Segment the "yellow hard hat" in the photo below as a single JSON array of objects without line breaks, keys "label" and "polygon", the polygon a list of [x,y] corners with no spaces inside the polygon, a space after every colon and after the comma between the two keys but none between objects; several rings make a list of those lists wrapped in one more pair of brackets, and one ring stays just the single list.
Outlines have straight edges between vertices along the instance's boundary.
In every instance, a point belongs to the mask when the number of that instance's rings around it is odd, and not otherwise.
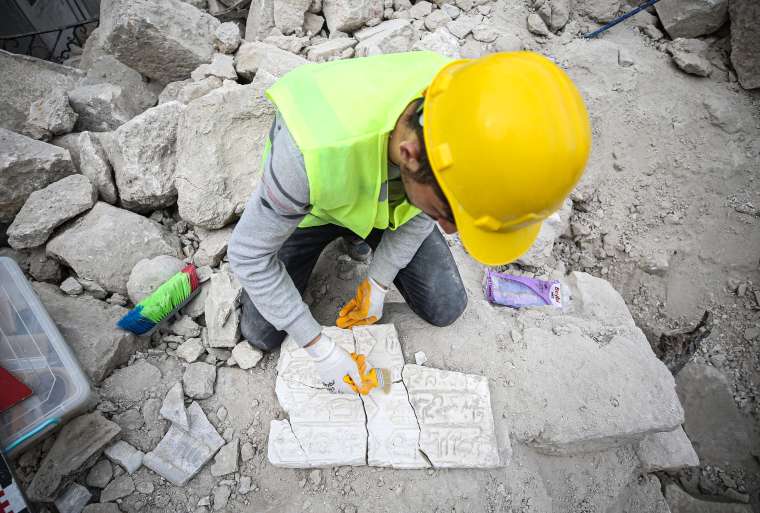
[{"label": "yellow hard hat", "polygon": [[486,265],[504,264],[516,259],[531,247],[538,234],[542,221],[558,209],[582,175],[590,150],[591,134],[588,116],[580,94],[565,72],[547,58],[532,52],[523,51],[491,54],[478,59],[453,61],[438,72],[425,94],[422,120],[427,154],[436,178],[451,207],[462,242],[472,256]]}]

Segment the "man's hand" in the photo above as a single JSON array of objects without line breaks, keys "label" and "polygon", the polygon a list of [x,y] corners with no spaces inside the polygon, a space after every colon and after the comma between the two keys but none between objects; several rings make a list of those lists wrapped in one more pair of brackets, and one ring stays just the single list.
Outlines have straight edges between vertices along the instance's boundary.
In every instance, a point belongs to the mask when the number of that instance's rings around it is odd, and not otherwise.
[{"label": "man's hand", "polygon": [[384,299],[387,289],[376,282],[371,278],[367,278],[358,286],[356,297],[347,303],[341,310],[336,325],[341,328],[349,328],[353,326],[373,324],[379,320],[382,316]]},{"label": "man's hand", "polygon": [[357,364],[347,351],[342,348],[326,335],[323,334],[304,348],[312,358],[323,383],[333,393],[355,393],[358,389],[345,381],[344,377],[349,376],[353,383],[361,384],[362,382]]}]

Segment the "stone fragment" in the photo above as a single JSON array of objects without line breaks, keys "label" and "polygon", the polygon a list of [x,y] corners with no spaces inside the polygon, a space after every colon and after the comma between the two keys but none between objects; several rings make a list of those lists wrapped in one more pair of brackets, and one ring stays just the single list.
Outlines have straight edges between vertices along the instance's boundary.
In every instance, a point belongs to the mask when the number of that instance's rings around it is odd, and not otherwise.
[{"label": "stone fragment", "polygon": [[216,366],[201,362],[196,362],[189,365],[183,376],[182,381],[185,393],[189,397],[195,399],[205,399],[213,395],[216,378]]},{"label": "stone fragment", "polygon": [[240,313],[239,304],[242,288],[236,278],[228,271],[224,270],[212,276],[208,295],[206,299],[205,310],[206,325],[208,329],[206,341],[210,348],[234,348],[240,338]]},{"label": "stone fragment", "polygon": [[497,39],[499,34],[489,25],[485,24],[481,24],[474,28],[472,32],[473,38],[477,41],[485,43],[489,43],[493,42]]},{"label": "stone fragment", "polygon": [[308,36],[299,37],[294,34],[285,36],[276,27],[269,36],[264,39],[264,42],[279,48],[282,50],[296,54],[300,52],[303,47],[310,41]]},{"label": "stone fragment", "polygon": [[28,198],[7,231],[9,244],[16,249],[30,248],[40,246],[46,242],[55,228],[91,208],[97,200],[97,192],[90,182],[88,178],[82,175],[70,175],[49,185],[43,189],[33,192]]},{"label": "stone fragment", "polygon": [[426,16],[424,22],[427,29],[432,32],[452,21],[452,19],[448,13],[442,9],[437,9],[432,12]]},{"label": "stone fragment", "polygon": [[[409,400],[417,418],[420,431],[419,448],[435,468],[458,467],[488,468],[498,466],[500,461],[496,439],[487,378],[479,376],[428,368],[409,364],[403,368],[403,381],[409,396]],[[431,404],[439,404],[440,408],[430,408]]]},{"label": "stone fragment", "polygon": [[220,230],[216,230],[204,233],[198,248],[193,258],[194,262],[197,266],[206,266],[217,267],[221,262],[226,253],[229,239],[235,226],[231,226]]},{"label": "stone fragment", "polygon": [[135,491],[134,481],[130,475],[126,474],[115,478],[106,488],[101,491],[100,498],[101,502],[111,502],[125,497],[131,494]]},{"label": "stone fragment", "polygon": [[60,287],[61,291],[70,296],[74,296],[79,295],[83,293],[84,289],[80,283],[73,277],[69,277],[61,283]]},{"label": "stone fragment", "polygon": [[118,201],[118,198],[114,181],[112,167],[107,155],[100,141],[93,133],[86,131],[79,134],[79,168],[81,173],[89,179],[91,183],[95,186],[101,199],[107,203],[114,204]]},{"label": "stone fragment", "polygon": [[55,89],[43,98],[32,103],[29,109],[29,113],[23,131],[32,138],[48,141],[55,136],[72,132],[78,116],[71,107],[67,93],[60,89]]},{"label": "stone fragment", "polygon": [[569,20],[570,10],[569,0],[535,0],[534,6],[540,16],[551,31],[556,33],[564,27]]},{"label": "stone fragment", "polygon": [[258,362],[263,358],[263,353],[259,350],[255,348],[248,342],[244,340],[235,346],[232,351],[232,356],[237,364],[241,369],[246,370],[255,367]]},{"label": "stone fragment", "polygon": [[368,28],[358,32],[354,35],[360,40],[355,49],[357,57],[376,55],[391,53],[399,53],[409,51],[414,43],[418,38],[417,32],[412,26],[410,20],[400,19],[386,21],[374,27]]},{"label": "stone fragment", "polygon": [[51,449],[41,463],[39,468],[32,481],[26,490],[27,495],[31,501],[48,502],[53,501],[63,480],[77,472],[84,464],[92,458],[96,458],[103,449],[120,431],[119,426],[103,417],[100,413],[94,412],[77,417],[65,424],[59,433]]},{"label": "stone fragment", "polygon": [[122,87],[107,83],[89,85],[83,85],[69,91],[69,101],[71,106],[78,115],[75,131],[91,131],[100,132],[114,130],[139,113],[140,109],[134,104],[132,100]]},{"label": "stone fragment", "polygon": [[282,33],[286,35],[302,31],[304,23],[304,17],[311,4],[311,0],[274,0],[274,21],[275,25]]},{"label": "stone fragment", "polygon": [[85,373],[97,384],[107,377],[116,366],[126,363],[137,348],[136,338],[133,334],[117,328],[116,323],[128,310],[124,308],[99,301],[88,296],[73,298],[61,294],[55,285],[34,283],[35,291],[60,330],[62,335],[74,352]]},{"label": "stone fragment", "polygon": [[154,82],[148,83],[141,74],[123,63],[111,55],[103,55],[95,60],[87,70],[87,75],[81,84],[88,85],[107,83],[119,86],[124,94],[136,108],[140,112],[156,105],[160,86]]},{"label": "stone fragment", "polygon": [[642,32],[653,40],[657,41],[663,39],[664,35],[654,24],[650,24],[643,27]]},{"label": "stone fragment", "polygon": [[96,299],[106,299],[108,293],[97,282],[80,278],[78,280],[83,287],[85,291],[90,295]]},{"label": "stone fragment", "polygon": [[688,39],[678,38],[671,43],[668,47],[668,51],[671,55],[676,65],[683,71],[689,74],[705,77],[710,75],[712,70],[712,66],[709,60],[704,56],[707,49],[707,43],[697,39]]},{"label": "stone fragment", "polygon": [[179,243],[176,236],[157,223],[132,212],[114,207],[99,201],[91,210],[49,241],[47,245],[47,251],[61,260],[75,270],[78,276],[94,280],[110,292],[127,293],[127,283],[133,268],[140,260],[160,255],[179,255]]},{"label": "stone fragment", "polygon": [[417,19],[423,19],[431,13],[433,9],[433,5],[426,0],[420,0],[415,3],[409,10],[410,18]]},{"label": "stone fragment", "polygon": [[660,471],[677,471],[685,467],[699,467],[699,459],[682,427],[680,427],[672,431],[653,433],[644,438],[640,443],[637,449],[637,454],[641,462],[643,471],[649,473]]},{"label": "stone fragment", "polygon": [[148,110],[118,128],[114,134],[114,150],[111,154],[111,162],[122,206],[133,211],[145,213],[173,205],[176,200],[176,190],[174,186],[177,129],[178,119],[185,107],[180,102],[169,102]]},{"label": "stone fragment", "polygon": [[145,455],[143,464],[169,481],[176,486],[184,486],[214,455],[224,445],[224,441],[209,422],[198,403],[193,402],[187,410],[189,416],[190,430],[185,430],[175,424],[172,425],[166,435],[154,450]]},{"label": "stone fragment", "polygon": [[181,316],[178,320],[172,323],[169,327],[170,332],[177,335],[187,338],[199,337],[201,333],[201,327],[188,316]]},{"label": "stone fragment", "polygon": [[184,403],[184,394],[181,382],[177,382],[167,393],[162,404],[160,411],[160,415],[171,422],[186,430],[190,429],[187,413]]},{"label": "stone fragment", "polygon": [[274,27],[274,0],[253,0],[249,8],[244,39],[251,42],[264,39]]},{"label": "stone fragment", "polygon": [[249,442],[245,442],[241,447],[241,458],[243,462],[247,462],[255,457],[255,449],[253,445]]},{"label": "stone fragment", "polygon": [[237,492],[241,495],[247,495],[253,489],[252,482],[252,478],[248,476],[243,476],[240,480]]},{"label": "stone fragment", "polygon": [[232,54],[237,50],[241,42],[241,37],[240,30],[237,24],[233,22],[225,22],[218,26],[214,33],[214,47],[220,52],[224,54]]},{"label": "stone fragment", "polygon": [[100,29],[112,54],[120,61],[148,77],[162,83],[186,79],[192,70],[201,64],[212,60],[214,34],[220,23],[217,19],[179,0],[168,0],[157,3],[152,0],[135,0],[128,2],[116,0],[103,0],[101,7]]},{"label": "stone fragment", "polygon": [[239,438],[235,438],[219,450],[210,469],[212,476],[219,477],[230,474],[238,471]]},{"label": "stone fragment", "polygon": [[606,23],[613,20],[620,9],[620,0],[581,0],[574,2],[574,11],[578,14],[588,17],[600,23]]},{"label": "stone fragment", "polygon": [[0,103],[0,127],[18,132],[22,130],[29,114],[32,103],[46,97],[56,89],[67,91],[76,87],[85,75],[81,70],[32,57],[0,50],[0,68],[2,72],[4,88]]},{"label": "stone fragment", "polygon": [[693,497],[683,490],[676,483],[668,483],[665,488],[665,496],[671,513],[752,513],[752,509],[750,505],[724,502],[711,502],[698,499]]},{"label": "stone fragment", "polygon": [[425,364],[428,360],[426,355],[423,351],[419,351],[414,354],[415,362],[416,364],[421,366]]},{"label": "stone fragment", "polygon": [[730,57],[740,84],[745,89],[751,89],[760,88],[760,47],[757,43],[760,39],[760,24],[756,23],[760,16],[760,4],[752,0],[730,0],[729,4],[731,32],[731,48]]},{"label": "stone fragment", "polygon": [[134,474],[142,465],[142,461],[144,456],[143,452],[136,449],[125,441],[120,441],[115,444],[105,449],[104,453],[112,462],[119,465],[126,470],[129,475]]},{"label": "stone fragment", "polygon": [[462,58],[469,59],[476,59],[484,55],[486,51],[485,45],[476,40],[467,40],[460,48],[460,53]]},{"label": "stone fragment", "polygon": [[456,37],[463,40],[472,30],[480,24],[482,20],[482,16],[478,15],[461,15],[456,19],[446,24],[446,28]]},{"label": "stone fragment", "polygon": [[308,47],[307,54],[309,60],[317,62],[322,62],[331,60],[340,56],[345,50],[353,48],[358,42],[352,38],[339,38],[335,39],[331,39],[321,43]]},{"label": "stone fragment", "polygon": [[47,257],[44,248],[38,248],[30,252],[28,261],[29,265],[28,273],[36,280],[52,283],[59,283],[61,280],[61,266],[55,259]]},{"label": "stone fragment", "polygon": [[629,67],[635,64],[634,58],[627,48],[623,47],[620,47],[618,53],[618,64],[623,67]]},{"label": "stone fragment", "polygon": [[540,267],[550,264],[552,257],[552,251],[556,240],[569,229],[570,221],[570,217],[572,213],[572,200],[566,199],[561,208],[556,212],[550,215],[542,224],[538,236],[528,251],[518,258],[516,262],[521,265],[526,265],[536,267]]},{"label": "stone fragment", "polygon": [[185,264],[180,260],[174,256],[166,255],[159,255],[151,258],[145,258],[136,263],[132,269],[127,282],[127,289],[130,300],[135,304],[141,301],[152,293],[161,285],[175,274],[181,271]]},{"label": "stone fragment", "polygon": [[128,298],[120,294],[116,293],[113,293],[106,301],[110,304],[121,306],[126,306],[128,303]]},{"label": "stone fragment", "polygon": [[87,486],[98,488],[104,488],[110,482],[113,477],[113,469],[111,463],[106,459],[101,459],[91,468],[87,475],[86,480]]},{"label": "stone fragment", "polygon": [[539,36],[547,36],[551,33],[542,18],[536,13],[530,13],[527,18],[527,27],[530,32]]},{"label": "stone fragment", "polygon": [[223,511],[226,507],[228,503],[231,492],[231,488],[226,485],[217,485],[213,490],[213,507],[214,511]]},{"label": "stone fragment", "polygon": [[179,346],[176,351],[176,355],[189,363],[194,362],[206,351],[200,338],[193,338],[188,340]]},{"label": "stone fragment", "polygon": [[181,90],[186,86],[195,82],[189,78],[184,80],[171,82],[165,86],[159,95],[158,105],[172,101],[178,101],[178,95]]},{"label": "stone fragment", "polygon": [[75,172],[70,155],[67,151],[56,146],[35,140],[8,130],[0,128],[0,223],[8,223],[12,221],[32,193]]},{"label": "stone fragment", "polygon": [[81,513],[84,508],[93,496],[86,487],[76,483],[71,483],[64,491],[54,502],[55,505],[59,513]]},{"label": "stone fragment", "polygon": [[[184,220],[209,229],[222,228],[241,213],[248,198],[258,182],[260,175],[260,166],[265,140],[274,116],[273,108],[263,95],[263,91],[255,79],[251,85],[237,85],[219,88],[192,102],[180,116],[177,143],[177,168],[175,183],[178,193],[177,203],[180,215]],[[233,145],[229,143],[230,134],[245,134],[244,138],[237,139]],[[239,54],[246,45],[242,45]]]},{"label": "stone fragment", "polygon": [[104,381],[101,390],[101,396],[112,401],[119,401],[133,403],[141,401],[150,389],[158,386],[161,382],[161,372],[158,368],[144,360],[141,359],[130,365],[114,371],[111,376]]},{"label": "stone fragment", "polygon": [[728,0],[674,0],[659,5],[655,4],[655,8],[663,26],[672,39],[681,38],[693,38],[712,33],[722,26],[728,19]]},{"label": "stone fragment", "polygon": [[320,33],[323,27],[325,22],[324,17],[320,15],[307,12],[304,18],[304,25],[303,30],[307,35],[315,35]]},{"label": "stone fragment", "polygon": [[323,0],[323,13],[325,17],[326,23],[330,32],[338,31],[347,32],[352,32],[358,29],[374,18],[382,19],[384,8],[384,4],[383,0]]},{"label": "stone fragment", "polygon": [[82,512],[83,513],[122,513],[118,505],[114,503],[99,503],[95,504],[91,504],[86,506]]},{"label": "stone fragment", "polygon": [[237,80],[237,74],[235,70],[233,56],[219,53],[215,53],[211,62],[202,64],[191,73],[191,79],[198,81],[210,76],[214,76],[221,79]]},{"label": "stone fragment", "polygon": [[440,6],[440,9],[447,13],[452,19],[456,19],[461,13],[461,10],[454,4],[445,3]]},{"label": "stone fragment", "polygon": [[524,49],[524,45],[521,39],[516,35],[510,33],[506,33],[499,36],[493,44],[494,51],[501,52],[506,52],[519,51]]},{"label": "stone fragment", "polygon": [[413,45],[412,50],[416,51],[425,50],[433,51],[442,55],[453,59],[457,59],[461,58],[459,43],[457,39],[447,29],[442,27],[427,35]]},{"label": "stone fragment", "polygon": [[270,44],[259,42],[243,43],[238,50],[235,56],[235,66],[238,73],[246,79],[251,80],[258,70],[262,66],[271,72],[275,69],[277,77],[284,75],[286,72],[308,62],[305,59]]},{"label": "stone fragment", "polygon": [[190,81],[183,86],[176,96],[176,101],[184,104],[188,104],[195,99],[201,97],[222,86],[223,80],[215,76],[209,76],[198,81]]}]

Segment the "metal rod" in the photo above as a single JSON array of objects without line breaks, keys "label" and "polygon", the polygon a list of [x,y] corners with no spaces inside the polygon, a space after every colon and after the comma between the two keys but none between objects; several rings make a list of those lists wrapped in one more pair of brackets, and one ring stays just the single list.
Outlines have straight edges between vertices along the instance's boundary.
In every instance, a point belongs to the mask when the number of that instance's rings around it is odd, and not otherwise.
[{"label": "metal rod", "polygon": [[648,0],[632,10],[606,24],[600,28],[590,33],[584,34],[583,37],[587,39],[593,38],[604,32],[641,11],[655,4],[661,0]]}]

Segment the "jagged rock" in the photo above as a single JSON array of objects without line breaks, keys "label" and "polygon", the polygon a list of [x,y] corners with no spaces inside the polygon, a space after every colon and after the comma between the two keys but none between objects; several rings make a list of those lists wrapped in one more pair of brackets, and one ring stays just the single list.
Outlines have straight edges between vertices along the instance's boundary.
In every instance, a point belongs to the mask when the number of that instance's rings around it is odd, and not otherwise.
[{"label": "jagged rock", "polygon": [[436,31],[438,28],[443,27],[447,24],[452,21],[451,17],[445,10],[441,9],[437,9],[432,12],[427,16],[425,18],[424,22],[427,29],[432,32]]},{"label": "jagged rock", "polygon": [[270,35],[264,39],[265,43],[270,44],[286,51],[296,54],[309,42],[309,36],[299,37],[294,34],[286,36],[281,33],[278,28],[272,30]]},{"label": "jagged rock", "polygon": [[452,19],[456,19],[461,13],[461,11],[455,4],[445,3],[439,7],[448,14]]},{"label": "jagged rock", "polygon": [[171,422],[187,430],[190,428],[187,411],[184,404],[184,393],[181,381],[177,382],[167,393],[162,404],[160,411],[160,415]]},{"label": "jagged rock", "polygon": [[444,26],[436,30],[431,34],[424,37],[413,45],[412,50],[416,51],[423,50],[433,51],[442,55],[453,59],[457,59],[461,58],[459,43],[456,37],[451,34]]},{"label": "jagged rock", "polygon": [[56,146],[35,140],[8,130],[0,128],[0,223],[12,221],[32,193],[75,172],[70,155],[67,151]]},{"label": "jagged rock", "polygon": [[242,289],[236,278],[226,270],[212,275],[210,287],[205,306],[205,314],[207,329],[206,337],[207,346],[213,348],[234,348],[240,338],[240,318],[239,301]]},{"label": "jagged rock", "polygon": [[67,295],[72,296],[79,295],[83,293],[84,289],[80,283],[73,277],[69,277],[60,284],[60,290]]},{"label": "jagged rock", "polygon": [[198,81],[190,81],[181,88],[176,96],[176,101],[184,104],[188,104],[195,99],[205,95],[223,85],[223,80],[215,76],[209,76]]},{"label": "jagged rock", "polygon": [[232,234],[234,226],[230,226],[223,229],[207,232],[202,235],[200,244],[193,258],[194,262],[197,266],[208,266],[215,267],[219,265],[227,251],[228,242]]},{"label": "jagged rock", "polygon": [[353,32],[361,27],[374,18],[381,19],[383,15],[384,8],[384,4],[383,0],[323,0],[323,12],[329,31]]},{"label": "jagged rock", "polygon": [[137,348],[135,336],[128,332],[116,328],[116,322],[127,313],[126,309],[99,301],[87,296],[71,298],[60,293],[55,285],[37,283],[34,287],[44,306],[55,322],[63,336],[74,352],[85,373],[97,384],[108,376],[115,367],[126,362]]},{"label": "jagged rock", "polygon": [[538,13],[551,31],[556,33],[564,27],[569,20],[570,10],[569,0],[538,0],[533,4]]},{"label": "jagged rock", "polygon": [[83,486],[76,483],[71,483],[64,491],[54,502],[57,509],[58,513],[80,513],[88,502],[90,501],[92,494]]},{"label": "jagged rock", "polygon": [[446,28],[456,37],[463,40],[470,32],[482,22],[482,16],[478,15],[465,15],[463,14],[456,19],[446,24]]},{"label": "jagged rock", "polygon": [[235,437],[232,441],[220,449],[216,456],[213,464],[210,468],[211,474],[216,477],[220,477],[229,474],[239,471],[238,469],[239,439]]},{"label": "jagged rock", "polygon": [[32,138],[48,141],[55,136],[72,132],[78,116],[71,107],[67,93],[60,89],[53,89],[43,98],[32,103],[29,109],[29,113],[23,131]]},{"label": "jagged rock", "polygon": [[86,40],[84,45],[78,66],[82,70],[87,71],[93,64],[97,60],[106,55],[110,55],[110,51],[107,47],[105,39],[105,32],[98,27],[96,27]]},{"label": "jagged rock", "polygon": [[[255,82],[249,85],[237,85],[219,88],[192,102],[180,116],[177,143],[177,169],[175,183],[178,193],[178,205],[180,216],[185,220],[210,229],[222,228],[241,213],[248,198],[258,182],[264,143],[273,119],[273,108],[262,94],[263,90]],[[246,134],[233,144],[229,144],[231,134]]]},{"label": "jagged rock", "polygon": [[425,0],[420,0],[415,3],[409,10],[409,15],[414,19],[423,19],[431,13],[434,6],[429,2]]},{"label": "jagged rock", "polygon": [[200,338],[191,338],[179,346],[176,351],[176,355],[189,363],[194,362],[206,351]]},{"label": "jagged rock", "polygon": [[100,141],[93,133],[87,131],[79,134],[79,168],[81,173],[88,178],[95,187],[100,198],[108,203],[113,204],[118,201],[111,164],[105,151]]},{"label": "jagged rock", "polygon": [[177,101],[178,95],[183,88],[188,85],[196,82],[189,78],[184,80],[171,82],[165,86],[159,95],[158,101],[158,105],[172,101]]},{"label": "jagged rock", "polygon": [[748,89],[760,88],[760,45],[757,44],[760,39],[760,25],[757,21],[760,17],[760,4],[752,0],[730,0],[729,5],[731,24],[731,61],[736,71],[739,82],[743,88]]},{"label": "jagged rock", "polygon": [[340,56],[345,50],[350,49],[356,46],[357,40],[350,38],[339,38],[335,39],[331,39],[321,43],[308,47],[307,54],[309,60],[317,62],[322,62],[331,60]]},{"label": "jagged rock", "polygon": [[693,497],[683,490],[676,483],[668,483],[665,488],[665,494],[669,508],[671,513],[752,513],[751,505],[722,502],[713,502],[701,500]]},{"label": "jagged rock", "polygon": [[28,272],[35,280],[52,283],[59,283],[61,280],[61,268],[60,263],[56,260],[47,256],[44,248],[38,248],[31,251],[29,257],[29,268]]},{"label": "jagged rock", "polygon": [[542,18],[536,13],[530,13],[527,18],[527,27],[530,32],[539,36],[547,36],[551,33]]},{"label": "jagged rock", "polygon": [[280,49],[273,45],[261,42],[255,42],[251,43],[243,43],[238,50],[235,56],[235,66],[239,75],[251,81],[260,67],[264,67],[271,72],[274,70],[277,77],[284,75],[286,72],[308,62],[305,59],[289,52]]},{"label": "jagged rock", "polygon": [[174,186],[177,129],[178,119],[185,108],[180,102],[169,102],[148,110],[118,128],[114,134],[114,145],[111,154],[111,162],[122,206],[133,211],[144,213],[170,206],[176,201],[176,190]]},{"label": "jagged rock", "polygon": [[136,449],[126,442],[122,440],[111,446],[105,449],[104,453],[112,462],[119,465],[125,469],[129,475],[133,474],[141,467],[144,454],[143,452]]},{"label": "jagged rock", "polygon": [[70,175],[31,194],[7,231],[9,244],[16,249],[20,249],[36,247],[45,243],[55,228],[91,208],[97,199],[97,192],[85,175]]},{"label": "jagged rock", "polygon": [[660,471],[674,472],[686,467],[699,467],[699,459],[682,427],[678,427],[674,431],[654,433],[647,436],[639,445],[637,449],[637,454],[642,464],[642,471],[649,473]]},{"label": "jagged rock", "polygon": [[214,54],[211,62],[202,64],[192,71],[191,76],[193,80],[198,81],[210,76],[214,76],[224,80],[237,80],[237,74],[235,70],[233,57],[229,55],[217,53]]},{"label": "jagged rock", "polygon": [[304,17],[311,4],[311,0],[274,0],[274,24],[283,34],[288,35],[293,33],[303,31]]},{"label": "jagged rock", "polygon": [[122,87],[106,83],[90,85],[83,85],[69,91],[69,102],[78,115],[75,127],[76,131],[84,131],[88,130],[98,132],[114,130],[139,113],[140,109],[135,105]]},{"label": "jagged rock", "polygon": [[274,18],[274,0],[252,0],[249,10],[246,25],[246,30],[244,40],[253,42],[264,39],[275,25]]},{"label": "jagged rock", "polygon": [[237,24],[233,22],[226,22],[218,26],[214,33],[214,44],[216,49],[223,54],[231,54],[235,52],[241,43],[241,37],[240,30]]},{"label": "jagged rock", "polygon": [[114,207],[99,201],[91,210],[48,242],[47,251],[63,261],[77,272],[80,277],[95,280],[108,291],[126,294],[129,276],[136,263],[145,258],[151,258],[158,255],[179,255],[179,243],[176,236],[157,223],[132,212]]},{"label": "jagged rock", "polygon": [[693,38],[714,32],[728,20],[728,0],[672,0],[659,5],[655,3],[655,8],[663,26],[672,39],[681,38]]},{"label": "jagged rock", "polygon": [[86,78],[82,81],[83,85],[90,85],[104,83],[109,83],[121,87],[124,93],[137,110],[142,111],[156,105],[160,88],[160,84],[154,82],[149,84],[140,74],[111,55],[103,55],[95,60],[88,68]]},{"label": "jagged rock", "polygon": [[469,59],[476,59],[482,56],[486,53],[486,49],[483,44],[476,40],[467,40],[460,48],[460,53],[462,58]]},{"label": "jagged rock", "polygon": [[91,468],[87,475],[85,483],[89,486],[103,489],[110,482],[113,477],[113,469],[111,463],[105,459],[101,459]]},{"label": "jagged rock", "polygon": [[0,127],[16,131],[22,130],[29,114],[32,103],[46,97],[53,91],[57,89],[65,91],[75,88],[85,75],[81,70],[39,59],[0,50],[0,68],[2,72],[4,88],[0,103]]},{"label": "jagged rock", "polygon": [[324,17],[320,15],[307,12],[304,18],[304,25],[303,29],[306,35],[314,35],[319,34],[322,29],[324,25],[325,21]]},{"label": "jagged rock", "polygon": [[678,38],[671,43],[668,47],[668,51],[671,55],[676,65],[683,71],[689,74],[705,77],[710,75],[712,70],[712,66],[709,60],[704,56],[707,49],[707,43],[701,40],[695,39],[688,39]]},{"label": "jagged rock", "polygon": [[418,37],[417,31],[412,27],[410,20],[398,19],[384,22],[374,27],[368,28],[355,33],[355,37],[360,41],[355,48],[357,57],[404,52],[409,51]]},{"label": "jagged rock", "polygon": [[235,346],[232,351],[232,356],[237,364],[241,369],[246,370],[255,367],[258,362],[263,358],[263,353],[259,350],[255,348],[248,342],[244,340]]},{"label": "jagged rock", "polygon": [[107,400],[134,403],[140,402],[151,388],[158,386],[161,382],[161,372],[158,368],[144,360],[141,359],[130,365],[114,371],[103,383],[101,390],[101,396]]},{"label": "jagged rock", "polygon": [[119,426],[103,417],[100,413],[96,412],[77,417],[63,426],[52,447],[40,465],[39,470],[26,490],[27,495],[32,501],[49,502],[53,501],[60,486],[68,477],[74,474],[87,462],[96,457],[103,449],[120,431]]},{"label": "jagged rock", "polygon": [[91,280],[87,280],[83,278],[79,278],[78,282],[79,281],[87,293],[96,299],[104,300],[108,296],[108,292],[104,289],[96,282]]},{"label": "jagged rock", "polygon": [[224,511],[228,503],[229,498],[231,494],[231,488],[226,485],[218,485],[212,490],[213,496],[214,511]]},{"label": "jagged rock", "polygon": [[101,7],[100,29],[111,52],[118,60],[148,77],[163,83],[185,79],[199,65],[210,61],[213,53],[214,32],[221,25],[217,19],[179,0],[167,0],[157,3],[152,0],[134,0],[127,2],[116,0],[102,0]]},{"label": "jagged rock", "polygon": [[506,34],[501,34],[493,44],[494,51],[501,52],[506,52],[519,51],[524,49],[524,45],[521,39],[516,35],[508,33]]},{"label": "jagged rock", "polygon": [[181,316],[178,320],[172,323],[169,327],[170,332],[176,335],[187,338],[199,337],[201,333],[201,327],[197,324],[189,316]]},{"label": "jagged rock", "polygon": [[130,475],[126,474],[114,479],[106,488],[101,491],[100,500],[105,503],[106,502],[116,501],[129,495],[135,491],[134,481]]},{"label": "jagged rock", "polygon": [[214,392],[214,386],[216,379],[216,367],[203,362],[196,362],[189,365],[182,378],[185,395],[194,399],[208,399]]},{"label": "jagged rock", "polygon": [[598,22],[605,23],[614,19],[620,9],[620,0],[575,0],[574,7],[575,12],[581,15],[589,17]]},{"label": "jagged rock", "polygon": [[155,257],[143,259],[136,263],[131,270],[127,284],[128,295],[131,301],[136,304],[149,295],[161,285],[175,274],[181,271],[185,264],[176,257],[168,255],[159,255]]}]

